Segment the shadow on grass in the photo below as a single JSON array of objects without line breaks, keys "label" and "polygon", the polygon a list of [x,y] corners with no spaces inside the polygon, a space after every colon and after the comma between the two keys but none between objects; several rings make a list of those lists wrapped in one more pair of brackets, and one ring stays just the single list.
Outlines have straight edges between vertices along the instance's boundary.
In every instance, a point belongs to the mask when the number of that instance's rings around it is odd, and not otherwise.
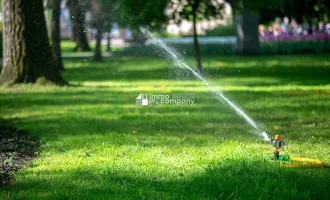
[{"label": "shadow on grass", "polygon": [[[213,99],[205,92],[196,93],[196,105],[191,106],[187,105],[181,106],[172,105],[166,106],[135,106],[135,99],[137,94],[133,92],[110,92],[106,90],[99,91],[45,92],[35,93],[13,94],[1,99],[1,104],[6,106],[6,110],[14,107],[30,115],[13,117],[12,120],[38,135],[50,139],[59,139],[67,137],[87,137],[91,135],[106,135],[110,133],[117,133],[116,137],[122,137],[121,141],[115,140],[109,140],[109,144],[124,145],[134,145],[138,143],[148,146],[170,146],[178,142],[182,145],[196,146],[205,144],[206,140],[200,140],[199,135],[213,137],[215,141],[236,140],[256,140],[259,136],[248,137],[253,129],[229,108]],[[325,119],[310,117],[312,112],[322,113],[329,106],[328,95],[319,95],[315,97],[315,93],[308,93],[295,96],[279,95],[275,96],[268,92],[242,92],[232,91],[227,94],[243,104],[242,105],[249,115],[258,122],[263,122],[269,125],[282,125],[282,131],[289,131],[290,127],[297,131],[302,130],[304,124],[313,126],[321,124],[308,132],[304,131],[300,135],[285,136],[303,140],[307,133],[310,136],[321,134],[324,138],[330,138],[323,132],[319,132],[319,127],[323,129],[328,127],[324,123]],[[278,102],[275,104],[270,102],[266,104],[258,105],[268,97],[273,102]],[[78,146],[69,144],[63,150],[70,150]],[[144,142],[143,138],[148,138],[149,143]],[[313,99],[313,104],[307,103]],[[156,137],[163,137],[157,141]],[[134,130],[137,134],[133,135]]]},{"label": "shadow on grass", "polygon": [[[208,69],[207,72],[208,73],[215,77],[220,76],[234,78],[252,77],[269,78],[278,79],[280,83],[288,84],[309,85],[330,84],[326,74],[330,74],[330,67],[320,67],[312,66],[304,65],[306,66],[292,67],[283,67],[279,66],[268,68],[263,66],[245,67],[236,67],[232,68],[229,66],[225,68],[222,68],[218,70],[214,69]],[[257,84],[253,83],[247,83],[246,85],[250,86],[254,86]]]},{"label": "shadow on grass", "polygon": [[[256,58],[244,57],[230,57],[222,60],[226,66],[224,67],[205,67],[205,71],[214,78],[218,78],[222,77],[227,78],[236,78],[238,79],[246,77],[253,78],[269,78],[276,79],[278,84],[289,84],[309,85],[328,84],[328,74],[330,74],[330,68],[327,66],[315,64],[312,55],[304,62],[297,57],[281,56],[283,57],[266,57],[256,61]],[[127,57],[123,58],[110,58],[108,62],[99,63],[95,64],[91,63],[84,63],[83,67],[68,68],[65,73],[68,80],[73,81],[86,81],[141,80],[152,80],[169,79],[173,64],[169,62],[163,61],[155,62],[158,60],[152,57],[149,69],[145,69],[146,62],[147,58],[144,59],[132,57]],[[245,84],[250,86],[259,85],[267,85],[267,83],[256,83],[253,82]],[[315,60],[320,57],[321,61],[327,62],[324,56],[316,56]],[[206,62],[212,61],[213,57],[205,57]],[[267,62],[274,62],[277,63],[268,67]],[[245,65],[236,65],[244,62],[248,63]],[[142,65],[144,69],[140,69]],[[292,61],[292,66],[289,65]]]},{"label": "shadow on grass", "polygon": [[68,80],[73,81],[102,81],[125,80],[125,81],[132,80],[144,80],[163,79],[167,79],[166,76],[170,72],[170,68],[165,67],[160,69],[156,69],[144,70],[142,71],[138,69],[138,66],[134,66],[137,70],[120,70],[120,68],[111,65],[111,64],[107,67],[105,63],[104,66],[98,65],[100,66],[93,66],[78,68],[72,68],[66,69],[65,73]]},{"label": "shadow on grass", "polygon": [[[105,163],[101,167],[91,163],[92,171],[87,167],[63,171],[63,173],[59,173],[61,169],[54,171],[49,170],[37,171],[33,175],[35,179],[30,179],[29,172],[24,172],[26,178],[16,183],[14,187],[8,188],[8,192],[15,193],[19,193],[23,197],[35,198],[39,197],[61,199],[80,198],[105,199],[113,198],[120,199],[233,199],[330,199],[328,190],[330,182],[328,169],[292,169],[280,168],[277,163],[269,161],[264,161],[248,159],[216,160],[201,169],[194,171],[173,169],[171,176],[157,168],[153,173],[147,175],[138,168],[130,169],[130,166],[119,168],[109,163]],[[167,170],[171,170],[171,166],[166,166]]]},{"label": "shadow on grass", "polygon": [[[166,147],[200,147],[211,143],[219,145],[230,140],[249,144],[253,140],[256,144],[261,141],[257,136],[251,137],[250,128],[241,118],[206,93],[196,92],[196,106],[159,106],[137,107],[134,100],[140,92],[115,92],[105,88],[97,88],[93,90],[83,88],[84,91],[70,91],[19,93],[7,93],[1,95],[0,109],[17,124],[26,128],[46,141],[47,149],[56,158],[57,152],[66,153],[72,150],[79,152],[83,149],[91,149],[90,155],[105,142],[111,146],[120,146],[125,147],[139,144],[141,148]],[[18,176],[19,180],[13,185],[5,189],[7,193],[16,194],[22,198],[53,198],[57,199],[74,198],[82,199],[89,197],[97,199],[108,198],[147,198],[160,199],[164,198],[189,199],[209,198],[228,199],[240,198],[251,199],[291,199],[296,198],[309,199],[329,199],[329,171],[325,169],[310,170],[290,169],[281,169],[267,162],[255,162],[246,158],[239,160],[233,155],[230,160],[216,160],[205,166],[196,166],[196,171],[186,170],[190,163],[178,170],[169,164],[163,172],[161,166],[157,169],[148,169],[153,165],[117,166],[115,162],[95,163],[91,159],[87,166],[83,163],[53,170],[33,166]],[[328,114],[326,109],[330,106],[329,95],[320,90],[321,94],[308,93],[296,94],[265,92],[231,91],[226,93],[242,106],[253,119],[264,122],[270,127],[282,124],[281,131],[285,132],[292,126],[294,132],[286,134],[286,138],[311,143],[305,136],[324,136],[322,145],[326,146],[329,136]],[[118,76],[117,67],[98,65],[67,69],[66,73],[71,80],[94,81],[126,79],[131,80],[157,79],[164,76],[165,69],[126,70],[122,76]],[[329,72],[326,68],[303,65],[304,69],[298,71],[299,76],[292,78],[302,84],[325,82],[325,74]],[[280,78],[280,83],[285,84],[285,80],[290,76],[290,70],[283,67],[274,67],[275,72],[270,73],[265,69],[253,66],[252,71],[257,77],[272,76]],[[225,73],[234,73],[238,81],[244,77],[234,69],[220,68]],[[243,69],[244,76],[248,77],[254,74]],[[301,131],[304,125],[312,125],[312,128]],[[138,167],[147,167],[144,170]]]}]

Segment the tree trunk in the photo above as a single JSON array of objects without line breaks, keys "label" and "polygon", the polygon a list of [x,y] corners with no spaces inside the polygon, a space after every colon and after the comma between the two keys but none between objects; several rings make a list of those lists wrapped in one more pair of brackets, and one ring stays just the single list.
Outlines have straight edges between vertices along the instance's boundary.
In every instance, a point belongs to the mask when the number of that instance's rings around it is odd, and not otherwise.
[{"label": "tree trunk", "polygon": [[23,0],[2,0],[3,18],[3,66],[0,78],[0,84],[8,84],[33,82],[49,81],[59,83],[64,83],[59,71],[54,64],[50,45],[48,39],[42,0],[31,0],[27,1]]},{"label": "tree trunk", "polygon": [[107,52],[111,52],[111,33],[109,30],[107,33],[107,43],[106,50]]},{"label": "tree trunk", "polygon": [[61,49],[60,42],[61,44],[60,31],[60,16],[61,4],[61,0],[55,0],[53,1],[52,10],[52,23],[51,32],[52,46],[52,50],[54,61],[55,67],[60,70],[64,70],[61,53]]},{"label": "tree trunk", "polygon": [[74,0],[67,0],[67,6],[69,9],[71,20],[71,28],[72,36],[71,34],[71,39],[74,43],[76,40],[75,34],[76,32],[76,26],[75,28],[76,23],[72,21],[76,20],[74,18],[73,12],[74,14],[75,8],[74,6],[77,6],[74,4],[76,3],[72,1]]},{"label": "tree trunk", "polygon": [[96,45],[94,53],[93,60],[94,61],[98,62],[102,60],[101,49],[102,32],[102,26],[99,21],[98,24],[96,26]]},{"label": "tree trunk", "polygon": [[237,46],[237,53],[243,55],[248,55],[259,54],[259,47],[260,45],[258,32],[259,20],[259,13],[252,14],[249,10],[244,10],[242,15],[240,15],[236,16],[236,24]]},{"label": "tree trunk", "polygon": [[88,42],[85,29],[85,10],[82,6],[79,0],[71,0],[70,3],[70,10],[72,18],[72,28],[73,38],[76,43],[75,51],[91,51],[91,49],[88,43]]},{"label": "tree trunk", "polygon": [[193,31],[194,45],[195,57],[197,65],[197,70],[201,73],[203,69],[202,67],[202,63],[200,53],[200,49],[198,40],[198,36],[196,26],[196,13],[197,12],[193,11]]}]

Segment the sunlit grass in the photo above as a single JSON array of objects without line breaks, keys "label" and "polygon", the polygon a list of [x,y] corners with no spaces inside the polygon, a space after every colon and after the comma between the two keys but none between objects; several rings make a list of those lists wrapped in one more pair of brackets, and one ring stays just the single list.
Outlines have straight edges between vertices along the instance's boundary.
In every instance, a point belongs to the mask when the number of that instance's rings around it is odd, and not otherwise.
[{"label": "sunlit grass", "polygon": [[[76,47],[76,43],[70,40],[64,40],[60,42],[62,43],[61,44],[62,56],[67,57],[89,57],[93,56],[93,51],[95,48],[95,43],[94,41],[90,41],[89,43],[91,50],[92,51],[86,52],[75,52],[74,49]],[[102,52],[106,52],[106,45],[104,44],[102,44]],[[111,50],[114,52],[115,52],[122,49],[120,48],[114,48],[114,46]]]},{"label": "sunlit grass", "polygon": [[[330,174],[329,169],[290,169],[280,168],[278,164],[270,160],[273,150],[271,144],[262,140],[246,123],[226,106],[221,104],[207,91],[203,85],[188,74],[175,71],[171,63],[160,58],[132,57],[111,57],[101,63],[79,60],[65,60],[66,70],[63,75],[73,86],[62,87],[54,86],[18,85],[10,88],[0,88],[0,117],[8,119],[17,127],[23,128],[36,135],[42,140],[42,147],[38,157],[30,166],[19,173],[13,184],[0,189],[1,199],[33,199],[37,198],[52,199],[212,199],[297,199],[329,199]],[[208,79],[244,109],[270,136],[280,133],[286,144],[280,153],[291,156],[317,158],[330,163],[329,147],[330,135],[330,88],[328,75],[330,71],[330,61],[327,55],[304,56],[238,57],[207,57],[203,58]],[[196,93],[196,105],[187,105],[135,106],[135,98],[141,93],[168,94],[179,93]],[[193,67],[193,58],[188,57],[187,62]],[[221,66],[216,66],[219,61],[226,63]]]}]

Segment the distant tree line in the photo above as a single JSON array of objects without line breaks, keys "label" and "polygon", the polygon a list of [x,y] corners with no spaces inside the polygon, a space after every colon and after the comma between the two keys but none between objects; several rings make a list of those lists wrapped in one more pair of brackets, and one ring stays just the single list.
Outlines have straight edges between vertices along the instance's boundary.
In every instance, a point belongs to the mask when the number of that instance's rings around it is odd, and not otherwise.
[{"label": "distant tree line", "polygon": [[[92,13],[92,19],[89,25],[96,30],[96,43],[93,60],[98,61],[102,60],[101,42],[103,33],[107,33],[107,51],[111,51],[110,42],[110,31],[113,21],[120,25],[127,26],[136,31],[138,26],[146,26],[154,30],[160,30],[171,20],[179,23],[184,19],[191,21],[193,25],[194,48],[197,70],[202,72],[203,68],[200,53],[196,24],[199,20],[214,18],[221,18],[225,1],[231,5],[236,26],[237,44],[236,52],[243,55],[259,53],[259,46],[258,27],[259,23],[273,20],[277,16],[286,16],[295,17],[297,21],[308,20],[312,18],[324,19],[329,17],[330,4],[328,0],[234,0],[221,1],[213,0],[159,0],[155,1],[137,0],[64,0],[69,8],[72,21],[73,40],[76,44],[74,51],[91,51],[86,35],[86,28],[85,15],[88,10]],[[62,61],[60,31],[60,20],[61,0],[45,0],[46,4],[52,9],[52,14],[50,38],[48,36],[44,13],[43,0],[2,0],[3,22],[3,63],[0,78],[0,84],[31,83],[37,83],[49,82],[66,85],[66,81],[62,78],[61,73],[65,68]],[[171,9],[170,13],[164,12]]]}]

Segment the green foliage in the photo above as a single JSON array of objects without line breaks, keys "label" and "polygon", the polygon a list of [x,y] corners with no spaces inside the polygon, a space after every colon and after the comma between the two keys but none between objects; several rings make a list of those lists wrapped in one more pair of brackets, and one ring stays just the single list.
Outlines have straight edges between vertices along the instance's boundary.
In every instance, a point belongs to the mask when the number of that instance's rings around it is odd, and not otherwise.
[{"label": "green foliage", "polygon": [[218,3],[217,1],[207,0],[178,0],[176,1],[172,1],[168,4],[168,8],[170,9],[169,15],[171,19],[178,23],[179,23],[184,19],[191,21],[193,21],[193,17],[196,16],[196,21],[204,19],[217,18],[222,18],[222,15],[223,3]]},{"label": "green foliage", "polygon": [[168,20],[164,13],[168,2],[168,0],[147,1],[145,0],[117,0],[114,6],[115,21],[124,26],[128,26],[133,29],[137,29],[138,26],[147,26],[151,29],[158,29],[162,27]]},{"label": "green foliage", "polygon": [[90,3],[92,13],[92,17],[91,24],[93,27],[100,27],[100,29],[108,32],[108,31],[111,27],[114,14],[113,15],[113,10],[114,4],[117,2],[114,0],[92,0]]},{"label": "green foliage", "polygon": [[283,54],[302,53],[313,53],[330,52],[330,41],[321,41],[305,40],[307,41],[301,40],[303,41],[293,41],[273,42],[265,42],[261,43],[261,53],[266,54]]},{"label": "green foliage", "polygon": [[[170,63],[161,58],[129,57],[112,57],[109,62],[97,63],[75,60],[65,60],[66,70],[63,76],[77,87],[45,87],[33,85],[17,85],[10,88],[0,88],[0,117],[10,120],[18,127],[25,129],[41,138],[42,144],[40,155],[29,167],[19,172],[12,185],[0,188],[1,199],[182,199],[271,199],[275,197],[279,199],[329,199],[330,169],[294,169],[280,168],[278,163],[270,160],[273,150],[272,145],[253,134],[250,128],[236,114],[213,98],[201,83],[195,80],[176,80],[165,75],[172,72]],[[205,72],[212,75],[211,81],[244,108],[249,115],[264,125],[271,136],[279,132],[286,144],[281,150],[283,154],[298,157],[319,158],[330,164],[329,145],[329,112],[324,112],[330,107],[329,94],[329,83],[330,63],[328,55],[235,57],[229,56],[204,57]],[[174,93],[196,93],[196,106],[177,105],[140,107],[135,105],[135,98],[141,93],[165,94]],[[188,63],[193,64],[195,60],[191,57],[186,57]],[[278,132],[271,129],[275,125],[279,127]]]},{"label": "green foliage", "polygon": [[[305,41],[299,41],[277,42],[261,42],[260,47],[260,54],[270,55],[271,54],[290,54],[313,53],[330,52],[330,41],[319,41],[307,40]],[[201,55],[207,56],[212,55],[231,55],[235,54],[235,45],[229,44],[200,44],[200,51]],[[117,51],[115,55],[125,55],[127,56],[131,55],[156,56],[157,52],[149,46],[142,47],[136,46],[131,46]],[[193,44],[178,44],[176,45],[171,45],[174,47],[180,52],[185,52],[185,56],[186,55],[194,56]]]},{"label": "green foliage", "polygon": [[[292,54],[309,53],[313,53],[330,52],[330,41],[317,41],[309,40],[303,41],[295,41],[273,42],[261,42],[260,49],[260,53],[265,55],[276,54]],[[235,45],[227,44],[220,45],[216,44],[210,44],[206,45],[200,44],[201,55],[205,56],[216,55],[233,55],[235,52]],[[114,54],[118,56],[130,56],[134,55],[143,56],[157,56],[156,51],[152,47],[148,46],[131,46],[126,48],[114,49]],[[62,41],[61,46],[65,56],[75,56],[77,53],[71,53],[74,45],[74,43],[69,41]],[[185,55],[193,56],[194,54],[193,45],[186,45],[178,44],[173,46],[180,52],[185,52]],[[83,55],[87,57],[91,55],[91,54],[87,52],[85,53],[79,53],[79,55]],[[106,48],[105,45],[103,45],[104,52]],[[94,46],[92,43],[92,48]]]},{"label": "green foliage", "polygon": [[236,34],[236,29],[235,24],[230,24],[222,26],[217,26],[217,27],[211,30],[209,30],[206,32],[206,36],[235,36]]},{"label": "green foliage", "polygon": [[258,12],[263,9],[270,9],[282,5],[284,0],[269,0],[265,1],[255,0],[227,0],[228,4],[229,2],[231,6],[234,14],[238,14],[242,13],[243,9],[246,9],[253,13],[254,12]]},{"label": "green foliage", "polygon": [[[312,0],[280,0],[273,4],[273,3],[261,8],[261,23],[269,23],[267,22],[272,21],[277,17],[283,17],[285,16],[295,18],[298,23],[301,23],[309,19],[314,19],[318,21],[321,20],[325,21],[327,24],[329,21],[328,17],[330,13],[330,1],[326,0],[310,1]],[[269,1],[264,1],[267,2]]]},{"label": "green foliage", "polygon": [[[232,45],[214,45],[210,44],[206,45],[200,44],[200,51],[201,55],[205,56],[216,55],[233,55],[234,53],[234,46]],[[155,51],[152,47],[148,46],[133,46],[118,50],[115,54],[119,56],[128,56],[132,55],[145,56],[158,56],[157,51]],[[190,45],[186,44],[182,44],[178,45],[171,45],[180,52],[185,52],[184,55],[187,55],[192,56],[196,53],[194,53],[193,45],[191,43]]]}]

